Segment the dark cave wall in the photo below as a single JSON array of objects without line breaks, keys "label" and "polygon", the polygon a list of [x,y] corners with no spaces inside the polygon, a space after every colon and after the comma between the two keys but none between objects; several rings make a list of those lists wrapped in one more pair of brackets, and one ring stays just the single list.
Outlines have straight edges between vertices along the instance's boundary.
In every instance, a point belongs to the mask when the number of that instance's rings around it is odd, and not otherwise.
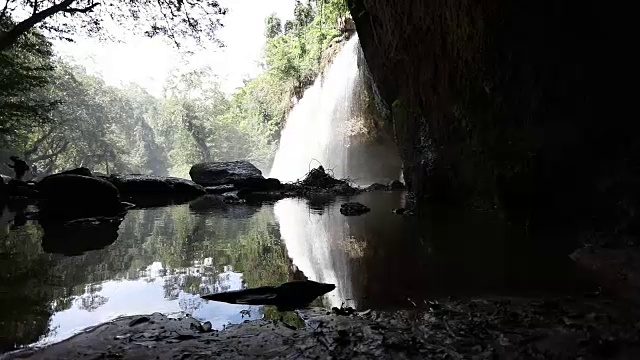
[{"label": "dark cave wall", "polygon": [[625,235],[633,234],[640,193],[636,188],[640,181],[639,171],[638,122],[625,114],[624,107],[631,102],[627,93],[632,60],[622,51],[632,42],[623,9],[598,2],[557,1],[369,0],[348,0],[368,66],[381,98],[391,110],[391,119],[404,166],[404,176],[410,189],[421,198],[450,201],[487,209],[497,208],[509,221],[521,221],[545,236],[553,238],[574,237],[579,233]]}]

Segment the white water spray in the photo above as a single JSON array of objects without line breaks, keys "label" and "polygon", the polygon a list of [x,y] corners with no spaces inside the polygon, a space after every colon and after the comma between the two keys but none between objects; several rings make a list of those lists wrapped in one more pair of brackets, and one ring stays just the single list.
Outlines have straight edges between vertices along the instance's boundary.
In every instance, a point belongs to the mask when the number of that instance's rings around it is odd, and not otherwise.
[{"label": "white water spray", "polygon": [[282,133],[280,144],[269,176],[284,181],[295,181],[303,177],[310,169],[319,166],[318,162],[328,170],[332,169],[334,177],[341,178],[348,177],[348,159],[347,152],[350,120],[354,117],[354,105],[356,92],[362,81],[361,73],[358,69],[358,56],[359,44],[357,35],[354,35],[345,45],[335,58],[324,75],[317,78],[313,86],[306,90],[303,96],[290,113]]}]

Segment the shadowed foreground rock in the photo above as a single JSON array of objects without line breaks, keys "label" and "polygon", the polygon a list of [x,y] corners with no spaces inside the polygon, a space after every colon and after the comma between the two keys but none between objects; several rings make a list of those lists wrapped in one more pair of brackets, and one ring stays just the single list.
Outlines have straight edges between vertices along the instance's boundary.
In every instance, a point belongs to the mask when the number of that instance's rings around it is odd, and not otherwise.
[{"label": "shadowed foreground rock", "polygon": [[234,304],[261,305],[273,305],[282,311],[287,311],[305,307],[318,297],[323,295],[335,289],[335,285],[320,283],[308,280],[289,282],[276,287],[272,286],[266,286],[248,289],[206,295],[202,296],[203,299],[224,302]]},{"label": "shadowed foreground rock", "polygon": [[41,206],[41,215],[50,219],[67,220],[100,216],[114,216],[123,212],[124,208],[120,200],[118,189],[108,181],[98,178],[72,174],[58,174],[44,177],[37,185],[37,189],[42,197],[47,200]]},{"label": "shadowed foreground rock", "polygon": [[619,306],[615,307],[607,300],[595,298],[573,298],[538,300],[496,298],[429,304],[430,310],[418,311],[376,312],[328,311],[320,309],[305,310],[297,313],[305,320],[306,328],[297,329],[278,321],[257,320],[229,326],[222,331],[205,331],[208,326],[192,318],[174,320],[160,314],[122,318],[93,328],[68,340],[38,351],[28,350],[12,354],[6,358],[59,359],[95,359],[110,358],[133,359],[251,359],[256,358],[277,359],[311,359],[318,358],[353,359],[547,359],[570,358],[595,359],[640,359],[636,326],[637,313]]}]

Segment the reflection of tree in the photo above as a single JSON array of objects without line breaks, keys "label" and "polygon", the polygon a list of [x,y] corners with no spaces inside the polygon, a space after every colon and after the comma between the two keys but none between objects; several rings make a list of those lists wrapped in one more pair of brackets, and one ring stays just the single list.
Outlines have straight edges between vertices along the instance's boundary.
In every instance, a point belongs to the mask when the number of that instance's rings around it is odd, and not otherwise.
[{"label": "reflection of tree", "polygon": [[98,294],[88,294],[81,297],[80,300],[79,308],[86,311],[90,312],[94,311],[100,307],[108,302],[108,298]]},{"label": "reflection of tree", "polygon": [[197,310],[202,307],[202,305],[204,301],[199,297],[183,297],[185,298],[181,298],[178,302],[180,310],[185,313],[190,314],[194,313]]},{"label": "reflection of tree", "polygon": [[[15,344],[24,345],[35,342],[46,332],[51,313],[69,309],[75,302],[81,308],[92,312],[108,300],[99,294],[102,282],[113,279],[142,279],[149,281],[161,277],[164,283],[164,295],[166,299],[177,300],[185,311],[191,312],[199,306],[199,297],[189,296],[231,289],[231,281],[224,279],[225,271],[242,272],[244,286],[276,285],[290,280],[292,266],[280,237],[271,208],[262,208],[252,216],[236,219],[228,217],[229,213],[193,213],[185,206],[130,211],[120,226],[118,240],[105,249],[88,252],[80,256],[66,257],[44,253],[39,242],[43,233],[38,225],[31,222],[0,239],[0,301],[6,305],[0,308],[0,346],[2,350],[11,349]],[[162,270],[153,273],[147,268],[155,262],[160,262]]]}]

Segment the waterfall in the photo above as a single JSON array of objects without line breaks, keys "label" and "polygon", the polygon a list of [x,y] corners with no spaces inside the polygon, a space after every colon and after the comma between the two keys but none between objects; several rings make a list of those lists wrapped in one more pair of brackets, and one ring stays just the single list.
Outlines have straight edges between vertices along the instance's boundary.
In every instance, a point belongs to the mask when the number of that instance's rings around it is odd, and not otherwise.
[{"label": "waterfall", "polygon": [[271,171],[269,175],[282,181],[294,181],[303,177],[310,169],[322,164],[327,170],[332,169],[335,177],[342,178],[348,176],[347,136],[349,123],[354,114],[354,97],[363,77],[358,69],[358,56],[359,44],[357,35],[354,35],[342,48],[324,74],[318,77],[313,85],[305,91],[303,96],[290,113],[282,133],[280,142]]}]

